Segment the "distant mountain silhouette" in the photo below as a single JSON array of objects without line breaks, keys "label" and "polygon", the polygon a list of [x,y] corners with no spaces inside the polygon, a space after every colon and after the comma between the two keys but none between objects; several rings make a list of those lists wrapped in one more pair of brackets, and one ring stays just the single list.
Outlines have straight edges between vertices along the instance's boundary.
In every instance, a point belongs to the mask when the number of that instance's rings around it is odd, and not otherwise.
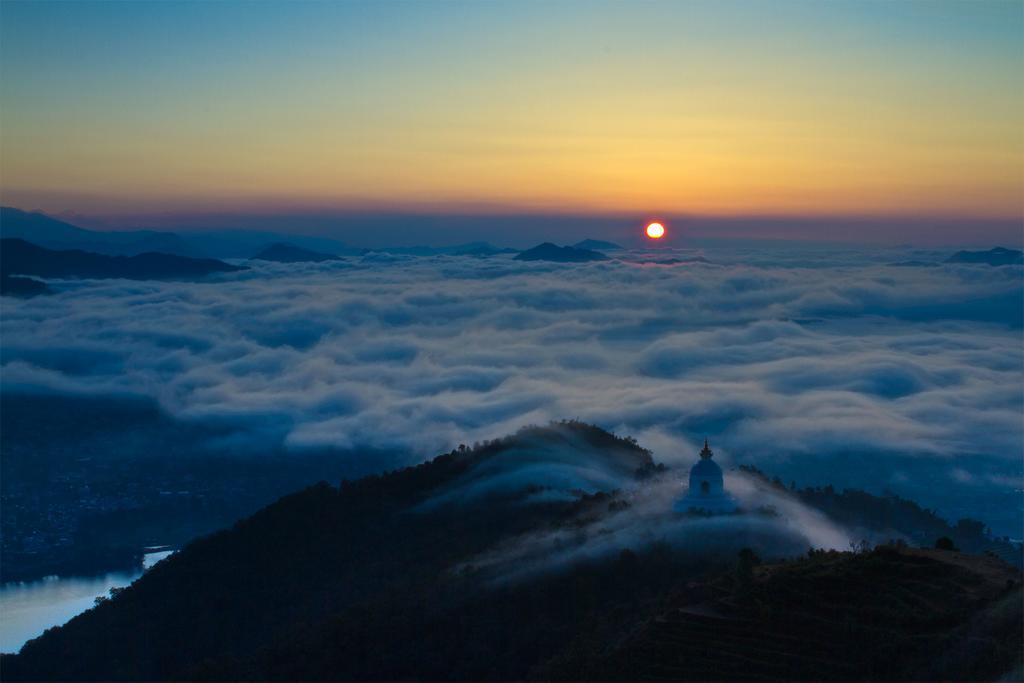
[{"label": "distant mountain silhouette", "polygon": [[363,255],[374,253],[383,254],[418,256],[453,255],[482,256],[489,256],[507,253],[519,253],[516,249],[497,247],[487,242],[478,241],[451,246],[432,246],[422,245],[366,248],[361,251]]},{"label": "distant mountain silhouette", "polygon": [[987,264],[992,266],[1017,265],[1024,263],[1024,251],[997,247],[986,251],[959,251],[946,260],[947,263]]},{"label": "distant mountain silhouette", "polygon": [[157,252],[185,256],[202,256],[202,251],[175,233],[148,230],[103,232],[84,229],[38,212],[27,212],[11,207],[0,207],[0,238],[18,238],[52,249],[76,249],[106,255],[135,255],[148,252]]},{"label": "distant mountain silhouette", "polygon": [[474,242],[455,247],[451,252],[453,255],[470,256],[490,256],[502,254],[518,253],[518,250],[505,247],[498,247],[486,242]]},{"label": "distant mountain silhouette", "polygon": [[197,259],[161,253],[146,253],[134,256],[110,256],[75,250],[50,250],[19,239],[0,239],[0,272],[4,275],[29,275],[47,278],[115,278],[138,279],[188,279],[220,272],[231,272],[246,269],[211,259]]},{"label": "distant mountain silhouette", "polygon": [[593,239],[588,238],[576,243],[577,244],[572,245],[574,248],[581,249],[601,251],[606,250],[622,250],[623,247],[613,242]]},{"label": "distant mountain silhouette", "polygon": [[50,249],[74,249],[108,255],[136,255],[149,252],[154,252],[199,258],[213,256],[219,258],[247,258],[273,243],[284,242],[306,249],[328,253],[356,255],[361,252],[330,238],[262,231],[213,229],[193,230],[181,233],[152,230],[110,231],[89,230],[38,212],[28,212],[12,207],[0,207],[0,238],[19,238]]},{"label": "distant mountain silhouette", "polygon": [[560,247],[550,242],[546,242],[532,248],[519,253],[515,258],[516,260],[533,261],[574,262],[583,262],[607,260],[607,256],[597,251],[566,246]]},{"label": "distant mountain silhouette", "polygon": [[[682,554],[663,543],[643,544],[510,581],[500,581],[481,559],[533,542],[556,551],[591,521],[630,514],[631,498],[609,488],[613,481],[659,478],[662,470],[638,444],[577,421],[530,428],[472,449],[462,447],[421,465],[334,486],[323,483],[282,499],[224,531],[197,540],[91,610],[25,644],[20,654],[0,660],[5,680],[698,680],[973,680],[998,678],[1018,660],[1022,624],[1020,572],[994,557],[977,557],[946,550],[918,550],[896,543],[858,552],[809,552],[782,563],[763,565],[749,549],[728,556]],[[801,492],[897,536],[913,515],[937,522],[933,514],[897,498],[834,492],[830,487]],[[572,490],[572,476],[594,471],[610,474],[609,484],[590,494]],[[528,540],[557,530],[563,541]],[[756,520],[739,541],[749,542]]]},{"label": "distant mountain silhouette", "polygon": [[52,292],[45,283],[29,278],[13,276],[2,274],[0,277],[0,296],[30,297],[41,294],[46,294]]},{"label": "distant mountain silhouette", "polygon": [[904,261],[896,262],[886,264],[893,267],[922,267],[920,268],[936,267],[940,265],[939,263],[919,260],[908,260]]},{"label": "distant mountain silhouette", "polygon": [[340,256],[310,250],[288,243],[275,243],[268,246],[255,255],[251,259],[286,263],[309,262],[321,262],[331,260],[339,260]]},{"label": "distant mountain silhouette", "polygon": [[705,264],[710,262],[708,259],[702,256],[695,256],[693,257],[672,257],[661,259],[639,259],[633,262],[640,263],[647,263],[663,265],[674,265],[688,263],[700,263]]},{"label": "distant mountain silhouette", "polygon": [[329,238],[279,232],[235,229],[205,229],[182,232],[183,237],[190,243],[201,249],[205,254],[219,258],[248,258],[275,243],[283,243],[316,252],[348,256],[359,255],[362,250],[350,247],[337,240]]},{"label": "distant mountain silhouette", "polygon": [[58,240],[64,243],[94,239],[96,233],[51,217],[39,212],[27,212],[16,208],[4,206],[0,208],[0,235],[4,238],[19,238],[42,243],[52,240]]}]

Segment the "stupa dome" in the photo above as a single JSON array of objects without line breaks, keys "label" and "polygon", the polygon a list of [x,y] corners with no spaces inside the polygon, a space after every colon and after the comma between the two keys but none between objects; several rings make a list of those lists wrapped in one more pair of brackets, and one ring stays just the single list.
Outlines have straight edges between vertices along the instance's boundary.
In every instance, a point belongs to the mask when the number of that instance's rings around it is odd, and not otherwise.
[{"label": "stupa dome", "polygon": [[689,487],[685,495],[674,504],[673,509],[678,512],[697,512],[707,514],[724,514],[736,511],[737,507],[732,497],[725,489],[722,469],[713,459],[713,454],[706,438],[699,459],[691,468],[689,476]]}]

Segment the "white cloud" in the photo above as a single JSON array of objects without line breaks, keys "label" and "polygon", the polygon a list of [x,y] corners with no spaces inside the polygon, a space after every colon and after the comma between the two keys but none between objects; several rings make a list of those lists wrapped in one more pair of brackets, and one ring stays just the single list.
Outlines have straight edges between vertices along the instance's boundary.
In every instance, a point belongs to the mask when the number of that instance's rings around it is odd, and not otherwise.
[{"label": "white cloud", "polygon": [[524,424],[572,416],[642,437],[650,434],[658,458],[676,462],[693,456],[674,452],[706,434],[741,460],[836,456],[838,478],[844,465],[838,455],[864,449],[943,459],[974,453],[1016,464],[1022,456],[1022,269],[1011,267],[888,267],[902,255],[888,252],[706,254],[713,264],[641,265],[619,261],[577,265],[517,262],[506,258],[376,256],[314,265],[255,264],[251,270],[201,283],[101,281],[58,285],[59,295],[3,302],[3,388],[95,393],[132,393],[153,397],[171,414],[187,420],[225,420],[264,442],[274,438],[288,447],[403,448],[422,458],[456,445],[501,436]]}]

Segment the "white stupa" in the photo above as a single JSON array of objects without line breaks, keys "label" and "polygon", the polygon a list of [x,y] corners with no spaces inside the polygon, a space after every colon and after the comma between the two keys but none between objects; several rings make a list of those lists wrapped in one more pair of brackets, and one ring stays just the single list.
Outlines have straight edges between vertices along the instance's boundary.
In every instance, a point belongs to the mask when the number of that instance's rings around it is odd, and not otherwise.
[{"label": "white stupa", "polygon": [[736,502],[725,489],[722,469],[712,460],[713,455],[706,438],[700,454],[700,460],[691,468],[689,478],[689,487],[685,495],[674,504],[673,509],[677,512],[694,512],[706,514],[728,514],[737,511]]}]

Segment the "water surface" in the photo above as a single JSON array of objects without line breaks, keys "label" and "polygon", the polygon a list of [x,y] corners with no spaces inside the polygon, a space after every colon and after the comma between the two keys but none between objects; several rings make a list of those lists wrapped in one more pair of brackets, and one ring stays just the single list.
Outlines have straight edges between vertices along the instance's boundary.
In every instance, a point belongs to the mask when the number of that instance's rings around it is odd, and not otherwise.
[{"label": "water surface", "polygon": [[147,569],[171,554],[172,549],[145,553],[142,570],[131,572],[114,572],[94,577],[48,577],[36,581],[6,584],[0,588],[0,652],[8,653],[17,652],[27,641],[40,635],[50,627],[62,625],[78,614],[92,607],[97,597],[108,595],[111,588],[127,586],[136,579]]}]

